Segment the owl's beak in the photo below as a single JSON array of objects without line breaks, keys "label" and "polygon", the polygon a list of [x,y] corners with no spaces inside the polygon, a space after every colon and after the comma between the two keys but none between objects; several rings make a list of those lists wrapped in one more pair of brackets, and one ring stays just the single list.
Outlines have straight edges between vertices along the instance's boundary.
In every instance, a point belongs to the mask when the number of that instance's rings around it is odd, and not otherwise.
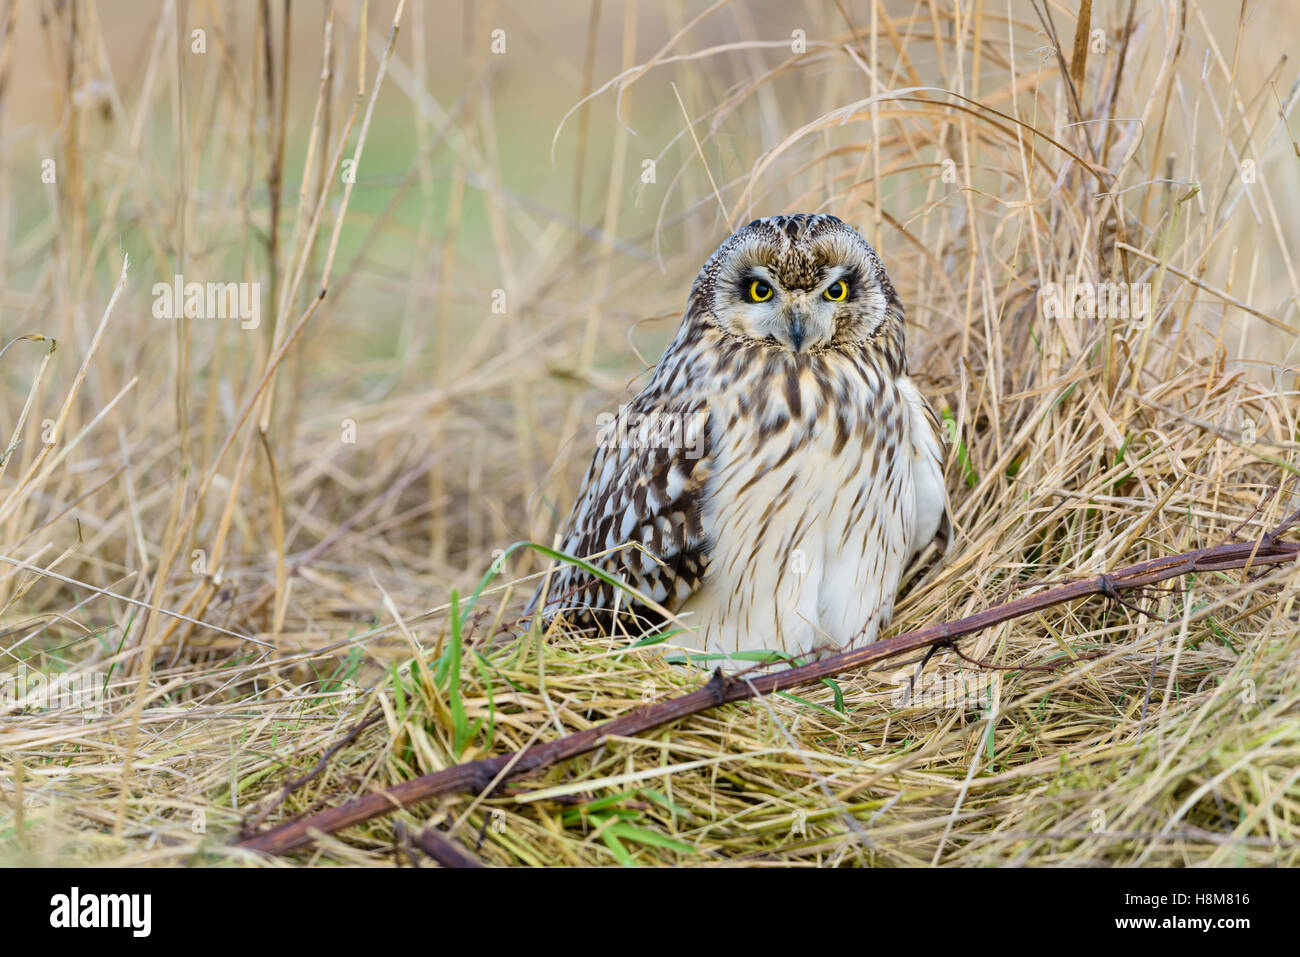
[{"label": "owl's beak", "polygon": [[809,312],[805,303],[795,302],[790,309],[790,332],[792,344],[796,352],[801,351],[806,335]]}]

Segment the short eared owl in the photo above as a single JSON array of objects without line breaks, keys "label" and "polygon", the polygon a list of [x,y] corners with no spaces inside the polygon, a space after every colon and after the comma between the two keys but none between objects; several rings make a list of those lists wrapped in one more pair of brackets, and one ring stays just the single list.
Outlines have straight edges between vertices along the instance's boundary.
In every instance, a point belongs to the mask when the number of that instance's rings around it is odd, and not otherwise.
[{"label": "short eared owl", "polygon": [[[710,652],[780,649],[798,655],[872,642],[890,618],[900,577],[908,563],[933,541],[946,546],[949,528],[940,435],[934,414],[906,374],[903,307],[874,249],[852,228],[833,216],[804,214],[754,220],[727,239],[706,262],[691,290],[684,319],[644,390],[605,429],[562,537],[561,550],[601,566],[677,616],[690,630],[673,641]],[[570,621],[609,629],[617,614],[659,617],[573,565],[556,568],[529,605],[534,611],[546,591],[545,618],[563,612]]]}]

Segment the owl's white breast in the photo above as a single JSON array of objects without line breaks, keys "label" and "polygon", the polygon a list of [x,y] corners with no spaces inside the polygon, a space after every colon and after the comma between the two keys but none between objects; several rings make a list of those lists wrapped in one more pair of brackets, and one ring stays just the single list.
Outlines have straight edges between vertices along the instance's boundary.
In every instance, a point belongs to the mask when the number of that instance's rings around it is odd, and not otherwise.
[{"label": "owl's white breast", "polygon": [[897,382],[908,408],[909,426],[909,445],[911,454],[914,512],[911,523],[912,556],[921,551],[934,539],[949,508],[947,491],[943,473],[944,451],[940,434],[932,427],[926,401],[910,380],[904,377]]},{"label": "owl's white breast", "polygon": [[910,382],[845,362],[832,367],[820,378],[805,370],[797,397],[775,382],[744,392],[747,410],[736,397],[720,396],[713,405],[714,420],[723,422],[715,452],[715,468],[701,518],[712,545],[705,581],[679,612],[695,632],[675,640],[714,653],[776,649],[795,655],[871,642],[889,620],[899,579],[910,557],[935,536],[945,503],[938,445],[925,413],[924,400]]}]

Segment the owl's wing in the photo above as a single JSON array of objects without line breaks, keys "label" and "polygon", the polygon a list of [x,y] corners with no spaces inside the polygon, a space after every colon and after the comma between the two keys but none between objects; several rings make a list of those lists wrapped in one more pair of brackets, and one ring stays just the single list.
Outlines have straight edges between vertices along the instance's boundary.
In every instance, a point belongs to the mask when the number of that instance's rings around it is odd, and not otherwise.
[{"label": "owl's wing", "polygon": [[[562,537],[561,550],[605,570],[672,612],[699,587],[705,571],[709,545],[701,520],[703,500],[712,465],[708,412],[701,400],[669,407],[643,393],[601,428],[598,447]],[[628,610],[629,596],[572,564],[555,568],[528,604],[527,615],[536,610],[546,589],[545,619],[562,612],[580,627],[597,626],[611,631],[616,600],[620,611]],[[660,617],[638,603],[630,610],[654,621]]]},{"label": "owl's wing", "polygon": [[[951,543],[953,532],[950,503],[943,472],[946,442],[948,434],[939,417],[917,389],[909,381],[903,391],[912,411],[911,448],[913,459],[913,478],[917,528],[926,530],[919,533],[908,561],[909,569],[905,577],[910,578],[927,568],[920,580],[925,580],[938,569]],[[937,548],[932,554],[928,550],[931,543]]]}]

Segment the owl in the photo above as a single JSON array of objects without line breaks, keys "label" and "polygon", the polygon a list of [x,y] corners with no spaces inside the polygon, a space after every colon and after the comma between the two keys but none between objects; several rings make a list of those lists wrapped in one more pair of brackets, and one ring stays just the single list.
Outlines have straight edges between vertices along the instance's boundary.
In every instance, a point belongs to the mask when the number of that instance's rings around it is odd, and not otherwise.
[{"label": "owl", "polygon": [[[580,494],[561,535],[561,550],[616,576],[678,619],[674,643],[724,657],[743,651],[776,650],[791,656],[815,656],[874,641],[891,618],[896,591],[904,569],[934,541],[942,554],[950,534],[941,431],[933,411],[907,375],[903,307],[875,251],[856,230],[832,215],[798,214],[754,220],[726,239],[704,265],[691,289],[684,318],[643,391],[605,422]],[[604,630],[642,628],[664,616],[576,565],[560,564],[545,577],[527,610]]]}]

